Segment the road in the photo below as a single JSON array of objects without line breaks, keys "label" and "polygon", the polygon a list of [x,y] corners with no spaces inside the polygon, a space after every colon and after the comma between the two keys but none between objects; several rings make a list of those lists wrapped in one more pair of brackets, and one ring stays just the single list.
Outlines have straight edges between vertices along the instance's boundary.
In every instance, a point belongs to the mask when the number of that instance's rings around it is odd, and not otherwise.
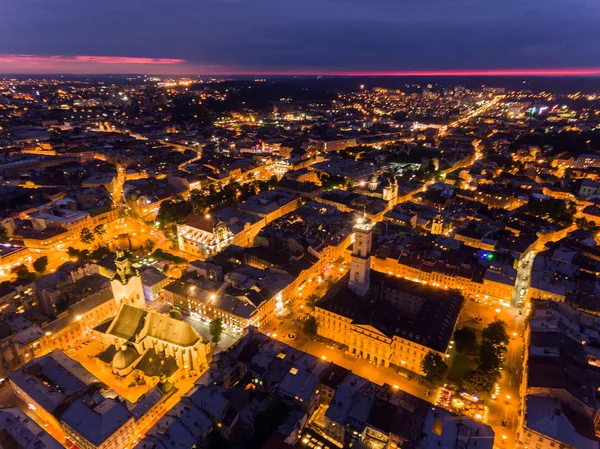
[{"label": "road", "polygon": [[[515,447],[517,442],[516,435],[518,428],[518,414],[520,410],[519,391],[522,375],[523,334],[525,323],[525,315],[519,314],[519,309],[512,306],[504,307],[497,307],[471,301],[466,301],[457,324],[457,328],[468,326],[481,331],[491,322],[498,318],[507,323],[507,331],[510,337],[510,341],[505,356],[504,368],[499,382],[500,390],[498,397],[494,400],[488,400],[489,412],[487,422],[494,430],[496,434],[496,445],[500,447]],[[507,421],[507,427],[502,426],[502,421]]]},{"label": "road", "polygon": [[493,106],[497,104],[500,99],[505,98],[502,95],[494,97],[494,98],[477,109],[471,112],[465,116],[449,124],[448,127],[455,127],[460,125],[481,114],[489,109]]},{"label": "road", "polygon": [[[265,327],[265,332],[271,333],[271,336],[299,350],[320,358],[334,363],[350,370],[354,373],[380,385],[387,383],[409,393],[427,400],[426,392],[428,388],[424,385],[419,384],[416,380],[410,380],[396,374],[396,368],[378,366],[365,359],[353,357],[345,354],[344,350],[339,349],[340,345],[318,337],[311,338],[302,333],[300,320],[295,319],[296,325],[292,321],[292,317],[282,320],[273,319]],[[296,336],[292,339],[288,338],[289,333]]]}]

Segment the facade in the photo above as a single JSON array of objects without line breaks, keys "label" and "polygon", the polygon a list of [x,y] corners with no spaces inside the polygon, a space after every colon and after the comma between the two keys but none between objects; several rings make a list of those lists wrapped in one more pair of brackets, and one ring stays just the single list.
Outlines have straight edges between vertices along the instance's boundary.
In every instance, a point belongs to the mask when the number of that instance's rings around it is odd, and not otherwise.
[{"label": "facade", "polygon": [[203,260],[220,252],[231,245],[243,247],[251,246],[256,236],[264,224],[264,220],[258,216],[228,208],[216,213],[214,217],[209,214],[202,216],[193,214],[187,217],[183,224],[177,225],[178,247],[182,251],[199,257]]},{"label": "facade", "polygon": [[348,139],[332,140],[328,141],[320,140],[315,142],[318,151],[322,152],[339,151],[346,149],[348,147],[352,147],[357,146],[357,142],[355,138]]},{"label": "facade", "polygon": [[446,267],[441,267],[423,260],[413,260],[410,256],[395,258],[378,256],[372,258],[372,268],[377,271],[416,282],[448,290],[456,289],[473,298],[484,299],[490,298],[497,301],[506,302],[511,300],[516,278],[516,271],[513,267],[504,266],[496,268],[491,267],[484,269],[482,275],[475,275],[473,270],[447,270]]}]

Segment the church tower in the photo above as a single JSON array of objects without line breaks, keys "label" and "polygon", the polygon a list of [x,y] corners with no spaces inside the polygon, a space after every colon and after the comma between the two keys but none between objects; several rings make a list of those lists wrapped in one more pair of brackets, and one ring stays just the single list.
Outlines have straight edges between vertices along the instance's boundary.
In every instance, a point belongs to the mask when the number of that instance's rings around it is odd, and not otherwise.
[{"label": "church tower", "polygon": [[132,263],[122,250],[118,249],[116,252],[115,266],[116,264],[116,273],[111,281],[111,285],[117,309],[119,309],[122,303],[133,305],[137,307],[145,307],[144,291],[141,278],[136,268],[132,266]]},{"label": "church tower", "polygon": [[439,235],[443,233],[443,227],[444,221],[442,216],[440,212],[438,212],[438,213],[434,218],[432,222],[431,229],[431,233],[434,235]]},{"label": "church tower", "polygon": [[389,202],[395,205],[398,195],[398,191],[399,189],[397,180],[395,176],[393,176],[393,180],[389,181],[387,186],[383,190],[383,200]]},{"label": "church tower", "polygon": [[353,291],[360,296],[364,296],[368,291],[370,287],[370,263],[371,255],[372,233],[373,224],[367,223],[365,218],[361,218],[357,224],[353,227],[354,235],[353,251],[351,258],[350,278],[348,286]]}]

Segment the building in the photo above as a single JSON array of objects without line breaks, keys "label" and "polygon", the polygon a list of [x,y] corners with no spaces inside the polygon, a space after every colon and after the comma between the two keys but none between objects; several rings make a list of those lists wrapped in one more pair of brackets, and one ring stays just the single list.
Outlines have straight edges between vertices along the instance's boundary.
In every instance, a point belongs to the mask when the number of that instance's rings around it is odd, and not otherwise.
[{"label": "building", "polygon": [[201,338],[188,323],[182,320],[181,316],[172,316],[126,304],[122,304],[117,315],[108,326],[104,332],[102,328],[95,330],[95,333],[107,349],[113,344],[116,349],[123,348],[113,353],[112,366],[113,372],[123,377],[127,376],[141,363],[152,356],[149,352],[156,354],[154,358],[161,356],[166,361],[171,357],[183,374],[192,371],[200,371],[202,366],[208,365],[210,349],[209,343]]},{"label": "building", "polygon": [[177,226],[178,246],[180,250],[199,257],[205,259],[218,253],[231,245],[244,247],[251,246],[255,237],[264,225],[264,219],[254,214],[247,213],[230,208],[226,208],[214,214],[207,214],[203,216],[193,214],[187,217],[184,223]]},{"label": "building", "polygon": [[321,140],[315,141],[316,146],[317,150],[321,152],[340,151],[344,150],[348,147],[353,147],[357,146],[357,142],[355,138],[347,138],[349,139],[328,140],[330,141]]},{"label": "building", "polygon": [[263,325],[278,311],[283,311],[284,304],[290,296],[293,281],[293,277],[286,273],[278,272],[274,270],[257,268],[249,265],[244,265],[226,274],[224,278],[218,278],[213,274],[212,280],[208,273],[191,273],[165,287],[163,291],[163,296],[168,303],[189,313],[193,317],[207,322],[217,317],[221,318],[224,325],[235,331],[240,332],[249,325],[259,327]]},{"label": "building", "polygon": [[180,402],[167,412],[146,434],[144,438],[135,445],[135,449],[162,449],[185,448],[202,447],[202,445],[213,428],[213,424],[208,416],[188,398],[183,398]]},{"label": "building", "polygon": [[94,391],[101,382],[79,363],[71,359],[60,350],[55,350],[45,356],[33,359],[19,369],[11,373],[8,378],[11,386],[16,395],[35,413],[43,420],[48,422],[57,428],[62,428],[57,417],[63,405],[89,391]]},{"label": "building", "polygon": [[300,198],[294,195],[287,193],[273,190],[262,192],[258,195],[252,197],[242,203],[238,206],[239,210],[255,215],[263,219],[265,225],[284,215],[296,210],[302,203]]},{"label": "building", "polygon": [[463,301],[461,295],[449,290],[437,290],[370,270],[372,230],[372,224],[359,223],[354,227],[355,235],[350,272],[335,285],[316,305],[315,310],[319,335],[347,346],[350,354],[372,360],[375,364],[388,366],[392,364],[422,374],[421,362],[427,353],[432,352],[445,356]]},{"label": "building", "polygon": [[60,416],[62,426],[68,438],[80,449],[108,449],[128,447],[137,436],[134,417],[120,401],[110,398],[105,398],[99,394],[79,398],[70,403]]},{"label": "building", "polygon": [[0,409],[0,445],[4,448],[25,448],[48,449],[62,449],[63,445],[56,440],[22,411],[15,407]]},{"label": "building", "polygon": [[[255,408],[267,409],[269,404],[282,403],[291,411],[287,419],[270,441],[275,445],[267,447],[287,448],[285,443],[314,447],[363,447],[373,449],[409,447],[422,448],[444,447],[454,449],[476,448],[491,449],[494,443],[494,433],[489,426],[465,417],[460,417],[389,385],[378,385],[339,366],[302,352],[249,328],[246,334],[235,344],[215,358],[209,369],[197,382],[200,390],[189,394],[190,400],[200,393],[194,404],[209,405],[226,416],[231,416],[253,429],[251,409],[245,408],[235,416],[222,398],[238,398],[241,391],[255,400],[245,403]],[[221,433],[231,420],[225,418],[217,429]]]},{"label": "building", "polygon": [[361,218],[359,223],[353,227],[354,235],[353,249],[351,259],[350,276],[348,286],[353,292],[360,296],[364,296],[370,289],[370,274],[371,268],[370,266],[371,258],[372,234],[373,224],[364,222],[365,218]]},{"label": "building", "polygon": [[577,310],[567,304],[553,301],[533,300],[528,329],[524,362],[524,381],[521,387],[521,397],[524,408],[520,418],[519,442],[525,446],[544,449],[557,448],[571,448],[598,449],[600,440],[600,403],[596,394],[600,386],[600,336],[598,332],[599,318],[595,315]]},{"label": "building", "polygon": [[147,268],[141,274],[141,278],[146,301],[151,302],[157,299],[161,294],[162,289],[168,285],[172,281],[169,278],[155,268]]}]

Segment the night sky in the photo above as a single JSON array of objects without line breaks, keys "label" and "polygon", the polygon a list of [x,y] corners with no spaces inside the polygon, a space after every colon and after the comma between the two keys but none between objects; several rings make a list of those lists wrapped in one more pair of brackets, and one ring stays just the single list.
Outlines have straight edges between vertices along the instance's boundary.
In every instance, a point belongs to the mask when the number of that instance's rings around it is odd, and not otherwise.
[{"label": "night sky", "polygon": [[131,0],[0,0],[0,73],[116,73],[217,74],[252,73],[279,74],[345,74],[417,71],[487,71],[502,70],[600,68],[600,0]]}]

